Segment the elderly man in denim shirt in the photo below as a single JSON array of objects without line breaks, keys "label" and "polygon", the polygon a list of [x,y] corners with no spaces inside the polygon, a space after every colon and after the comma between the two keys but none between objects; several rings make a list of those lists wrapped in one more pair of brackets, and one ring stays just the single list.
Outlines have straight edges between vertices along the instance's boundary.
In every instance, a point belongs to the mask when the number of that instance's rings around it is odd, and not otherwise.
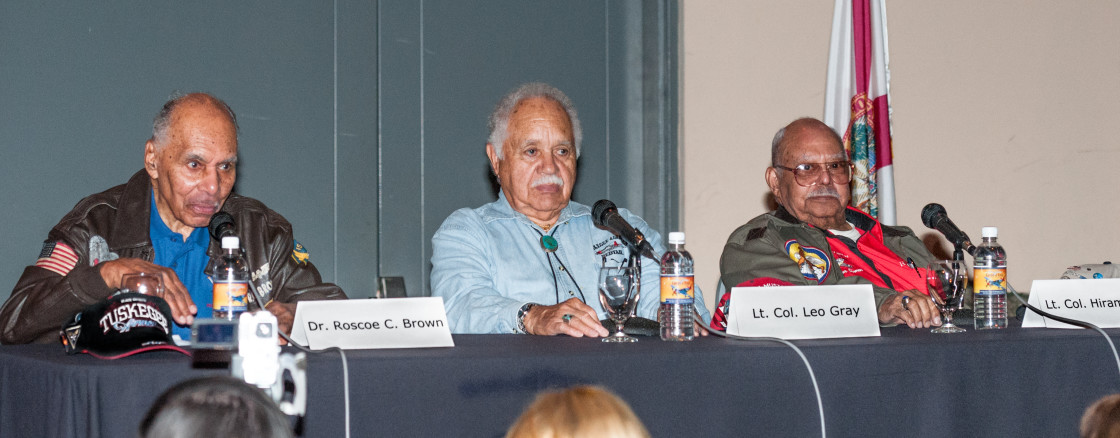
[{"label": "elderly man in denim shirt", "polygon": [[[532,83],[523,85],[503,98],[489,118],[490,136],[485,150],[501,187],[498,200],[475,209],[460,209],[448,217],[433,237],[431,284],[433,295],[443,297],[453,333],[524,333],[542,335],[605,336],[609,333],[599,322],[607,317],[597,298],[597,273],[604,262],[619,265],[630,256],[626,245],[611,232],[594,226],[589,206],[570,201],[582,134],[579,120],[571,101],[559,90],[546,84]],[[655,320],[659,299],[659,274],[656,262],[643,263],[641,296],[636,315]],[[664,252],[661,236],[640,218],[625,209],[618,210],[622,217],[643,233],[657,252]],[[696,293],[696,307],[706,321],[709,317],[700,293]]]}]

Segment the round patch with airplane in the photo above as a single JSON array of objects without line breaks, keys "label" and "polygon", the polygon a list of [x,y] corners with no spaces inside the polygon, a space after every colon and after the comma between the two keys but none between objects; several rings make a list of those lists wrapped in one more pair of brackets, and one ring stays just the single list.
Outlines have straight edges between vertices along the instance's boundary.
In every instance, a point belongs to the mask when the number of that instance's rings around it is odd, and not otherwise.
[{"label": "round patch with airplane", "polygon": [[798,264],[801,273],[806,280],[816,281],[818,284],[823,283],[828,276],[831,268],[831,263],[826,253],[818,248],[802,245],[796,240],[790,240],[785,243],[785,250],[791,260]]}]

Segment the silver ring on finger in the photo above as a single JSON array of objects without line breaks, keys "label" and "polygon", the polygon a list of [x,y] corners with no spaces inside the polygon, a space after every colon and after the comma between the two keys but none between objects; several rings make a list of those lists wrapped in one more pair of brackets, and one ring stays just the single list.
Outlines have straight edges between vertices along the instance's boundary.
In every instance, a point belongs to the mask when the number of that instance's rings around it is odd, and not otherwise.
[{"label": "silver ring on finger", "polygon": [[911,298],[908,296],[903,296],[901,300],[902,302],[902,306],[905,310],[909,311],[908,303],[910,302]]}]

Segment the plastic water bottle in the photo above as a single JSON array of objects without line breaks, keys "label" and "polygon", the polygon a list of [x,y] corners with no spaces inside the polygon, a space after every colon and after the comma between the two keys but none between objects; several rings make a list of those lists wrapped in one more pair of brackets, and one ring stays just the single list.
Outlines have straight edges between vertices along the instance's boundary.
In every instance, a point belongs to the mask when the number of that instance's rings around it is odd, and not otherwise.
[{"label": "plastic water bottle", "polygon": [[1007,312],[1006,262],[1007,260],[1005,251],[997,241],[997,227],[982,227],[982,234],[983,241],[976,249],[974,260],[974,297],[973,306],[976,329],[997,329],[1006,328],[1008,323]]},{"label": "plastic water bottle", "polygon": [[210,278],[213,284],[213,317],[221,319],[234,320],[238,319],[247,309],[249,289],[249,275],[246,262],[241,255],[239,238],[234,236],[222,237],[222,256],[214,263]]},{"label": "plastic water bottle", "polygon": [[694,338],[693,315],[693,305],[695,296],[693,262],[691,255],[684,249],[685,237],[684,232],[670,232],[668,238],[669,246],[668,251],[661,257],[660,291],[661,303],[658,315],[660,327],[660,336],[662,340],[681,341],[690,341]]}]

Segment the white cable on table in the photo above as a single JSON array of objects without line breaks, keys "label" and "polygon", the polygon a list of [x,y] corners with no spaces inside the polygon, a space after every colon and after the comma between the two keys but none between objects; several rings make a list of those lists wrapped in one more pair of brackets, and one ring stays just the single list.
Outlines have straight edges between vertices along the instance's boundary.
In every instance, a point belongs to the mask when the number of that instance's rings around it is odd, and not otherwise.
[{"label": "white cable on table", "polygon": [[[344,397],[344,420],[345,438],[350,438],[350,427],[351,423],[350,418],[350,392],[348,375],[348,362],[345,353],[341,348],[335,347],[331,347],[320,351],[316,351],[297,343],[281,330],[277,330],[278,334],[287,341],[288,345],[292,346],[302,351],[309,353],[317,354],[335,350],[339,353],[341,359],[343,371]],[[252,282],[249,282],[250,290],[256,300],[257,303],[264,302]]]},{"label": "white cable on table", "polygon": [[1114,344],[1109,335],[1096,325],[1087,322],[1059,316],[1051,314],[1027,303],[1017,291],[1011,286],[1010,282],[1007,282],[1007,289],[1025,306],[1029,309],[1045,317],[1061,322],[1072,325],[1095,330],[1103,336],[1110,347],[1118,368],[1118,373],[1120,373],[1120,357]]},{"label": "white cable on table", "polygon": [[821,437],[826,438],[826,432],[825,419],[823,409],[823,404],[818,384],[811,366],[807,358],[799,348],[790,342],[784,339],[769,337],[749,337],[727,334],[726,332],[715,330],[706,326],[704,322],[699,318],[695,318],[694,324],[699,324],[707,329],[711,333],[721,337],[740,340],[753,340],[777,342],[786,345],[797,353],[804,363],[809,373],[816,397],[820,419]]}]

